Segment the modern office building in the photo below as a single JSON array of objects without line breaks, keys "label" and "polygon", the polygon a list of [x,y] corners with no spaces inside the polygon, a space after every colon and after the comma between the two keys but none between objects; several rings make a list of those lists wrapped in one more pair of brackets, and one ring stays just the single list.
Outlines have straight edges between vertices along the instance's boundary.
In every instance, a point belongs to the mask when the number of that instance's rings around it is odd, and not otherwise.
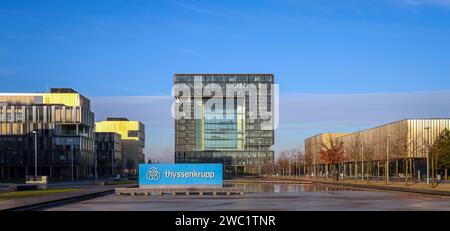
[{"label": "modern office building", "polygon": [[[274,97],[273,93],[274,75],[270,74],[175,74],[174,79],[174,88],[176,104],[175,117],[175,163],[223,163],[225,167],[224,175],[261,174],[269,171],[274,159],[274,152],[271,148],[274,144],[274,122],[273,107]],[[264,105],[268,116],[260,116],[264,109],[255,110],[259,104]]]},{"label": "modern office building", "polygon": [[26,175],[35,175],[35,154],[37,154],[37,175],[47,175],[52,179],[67,179],[73,177],[77,179],[83,179],[93,177],[94,171],[94,114],[91,110],[89,100],[72,89],[62,88],[54,88],[48,93],[0,93],[0,178],[25,178]]},{"label": "modern office building", "polygon": [[126,118],[122,118],[110,117],[105,121],[95,122],[96,127],[95,130],[98,133],[111,132],[120,134],[121,138],[122,161],[121,166],[121,172],[131,175],[136,175],[138,170],[139,163],[144,163],[145,161],[144,149],[145,145],[145,128],[142,122],[136,121],[131,121]]},{"label": "modern office building", "polygon": [[99,177],[113,176],[117,174],[121,174],[122,166],[122,146],[121,135],[117,133],[113,132],[95,132],[95,150],[97,158],[97,171]]},{"label": "modern office building", "polygon": [[[383,125],[365,130],[347,134],[333,134],[332,137],[343,144],[345,159],[341,167],[341,172],[348,176],[354,176],[355,164],[357,174],[361,174],[362,169],[364,169],[365,174],[376,176],[384,175],[386,160],[389,162],[389,176],[398,176],[402,173],[405,166],[405,159],[408,159],[409,166],[409,170],[415,175],[420,173],[422,175],[426,173],[426,161],[428,149],[444,129],[450,129],[450,119],[446,118],[431,118],[429,119],[406,119]],[[319,157],[320,148],[322,144],[322,139],[317,139],[318,135],[305,140],[305,152],[310,159],[315,158],[316,174],[324,171],[324,164]],[[362,162],[365,167],[361,169]]]}]

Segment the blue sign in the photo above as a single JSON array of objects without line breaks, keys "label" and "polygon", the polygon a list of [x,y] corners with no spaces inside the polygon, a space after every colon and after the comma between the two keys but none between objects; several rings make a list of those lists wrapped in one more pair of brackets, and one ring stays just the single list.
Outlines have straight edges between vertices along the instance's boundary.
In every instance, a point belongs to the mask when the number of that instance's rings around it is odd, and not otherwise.
[{"label": "blue sign", "polygon": [[222,174],[223,164],[139,164],[139,187],[166,186],[214,186],[222,187]]}]

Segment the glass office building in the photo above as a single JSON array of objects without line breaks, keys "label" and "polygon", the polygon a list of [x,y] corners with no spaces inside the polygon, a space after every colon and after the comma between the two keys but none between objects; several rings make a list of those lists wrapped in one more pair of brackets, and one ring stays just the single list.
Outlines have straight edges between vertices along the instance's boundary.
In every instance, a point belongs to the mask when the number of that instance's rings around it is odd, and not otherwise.
[{"label": "glass office building", "polygon": [[[215,163],[219,162],[225,164],[225,175],[261,174],[269,171],[270,167],[274,160],[274,152],[271,148],[274,144],[273,113],[273,90],[274,76],[270,74],[176,74],[174,78],[176,107],[175,113],[175,163]],[[270,116],[262,118],[253,109],[263,102]],[[233,92],[229,89],[238,86],[245,92]],[[253,99],[249,89],[254,89],[258,94]],[[227,95],[228,90],[233,93]],[[214,103],[210,104],[212,99]]]},{"label": "glass office building", "polygon": [[[0,178],[23,178],[28,175],[34,175],[35,163],[35,149],[37,152],[37,165],[38,175],[45,175],[53,179],[66,179],[72,177],[72,165],[73,167],[73,177],[78,180],[93,177],[94,173],[94,114],[90,108],[90,101],[86,98],[72,89],[62,88],[54,88],[48,93],[0,93]],[[37,150],[35,147],[35,141],[37,145]]]},{"label": "glass office building", "polygon": [[120,172],[131,175],[136,175],[138,171],[138,165],[145,162],[145,156],[144,152],[145,142],[145,128],[142,122],[136,121],[131,121],[126,118],[116,117],[110,117],[105,121],[95,122],[96,128],[96,132],[100,133],[111,132],[115,133],[120,134],[122,154],[121,163],[116,163],[121,165]]}]

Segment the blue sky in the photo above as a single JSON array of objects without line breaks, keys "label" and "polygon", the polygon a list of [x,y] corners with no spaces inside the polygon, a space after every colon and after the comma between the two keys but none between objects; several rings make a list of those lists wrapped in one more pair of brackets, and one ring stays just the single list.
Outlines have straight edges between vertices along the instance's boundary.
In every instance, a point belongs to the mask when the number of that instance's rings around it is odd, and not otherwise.
[{"label": "blue sky", "polygon": [[[447,94],[450,87],[450,0],[349,0],[345,1],[325,0],[195,1],[191,0],[113,1],[68,1],[42,0],[38,1],[2,0],[0,4],[0,92],[29,92],[46,91],[51,87],[71,87],[92,99],[98,120],[112,113],[138,117],[154,128],[149,131],[148,152],[155,153],[172,149],[171,128],[152,123],[153,113],[142,119],[137,106],[124,111],[107,108],[97,102],[127,98],[128,100],[161,99],[170,94],[173,73],[274,73],[282,95],[294,95],[304,97],[311,101],[292,102],[291,110],[281,109],[281,124],[277,136],[277,149],[300,146],[304,137],[323,131],[362,129],[402,117],[423,116],[435,117],[449,115],[442,105],[448,108]],[[336,103],[329,100],[338,96],[350,102],[362,96],[372,97],[365,114],[354,113],[349,106],[346,118],[334,114],[342,110],[327,111],[329,117],[310,120],[295,115],[316,113],[304,110],[312,100],[320,111]],[[400,111],[393,116],[382,113],[374,119],[374,112],[393,108],[377,102],[386,102],[386,95],[405,98],[420,96],[433,100],[435,108],[422,108],[397,101],[395,109]],[[291,130],[293,123],[300,127]],[[158,107],[164,114],[166,107]],[[167,141],[158,142],[161,136]],[[446,96],[435,97],[438,93]],[[307,122],[308,126],[300,126]]]}]

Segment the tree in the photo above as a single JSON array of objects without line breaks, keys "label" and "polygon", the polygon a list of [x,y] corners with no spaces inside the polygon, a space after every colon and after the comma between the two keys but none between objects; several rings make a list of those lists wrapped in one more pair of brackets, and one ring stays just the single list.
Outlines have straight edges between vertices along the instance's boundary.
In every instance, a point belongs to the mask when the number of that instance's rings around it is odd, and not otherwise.
[{"label": "tree", "polygon": [[294,170],[294,175],[296,175],[297,176],[302,174],[302,171],[304,175],[305,173],[305,157],[304,152],[297,148],[290,150],[291,163]]},{"label": "tree", "polygon": [[[372,146],[366,145],[364,147],[363,153],[364,151],[364,162],[365,160],[368,164],[368,165],[365,169],[367,176],[366,178],[368,183],[371,181],[372,169],[372,164],[375,158],[374,157],[374,150]],[[364,174],[363,172],[362,174]]]},{"label": "tree", "polygon": [[333,138],[330,135],[329,138],[328,142],[324,142],[321,149],[319,153],[320,159],[325,162],[326,168],[326,175],[328,175],[328,165],[332,164],[333,168],[333,173],[336,174],[336,164],[343,161],[345,159],[344,152],[343,142]]},{"label": "tree", "polygon": [[283,175],[289,175],[287,176],[296,175],[300,175],[301,169],[302,164],[304,169],[305,167],[305,157],[304,153],[300,150],[296,148],[294,149],[282,150],[276,162],[276,166],[278,170],[277,172],[282,174]]},{"label": "tree", "polygon": [[287,151],[283,150],[282,152],[281,150],[279,157],[278,157],[276,165],[278,170],[277,169],[277,173],[279,173],[282,175],[287,175],[288,170],[289,166],[289,159]]},{"label": "tree", "polygon": [[313,172],[313,156],[310,154],[304,153],[304,163],[306,166],[304,167],[309,166],[308,171],[307,169],[308,174],[314,173]]},{"label": "tree", "polygon": [[351,143],[350,141],[348,147],[345,151],[345,152],[349,158],[354,164],[354,165],[353,169],[350,170],[350,174],[351,174],[351,170],[354,170],[354,177],[355,181],[357,180],[358,172],[358,162],[363,161],[361,154],[361,147],[362,143],[361,134],[359,133],[357,133],[354,139],[352,139]]},{"label": "tree", "polygon": [[408,185],[409,177],[411,174],[412,176],[412,171],[411,167],[412,159],[410,155],[411,152],[413,152],[418,149],[418,144],[413,138],[409,138],[408,135],[408,131],[406,126],[402,126],[402,127],[397,129],[395,137],[397,137],[393,142],[392,147],[393,145],[393,152],[396,156],[399,159],[403,160],[404,164],[403,171],[404,169],[405,180],[405,184]]},{"label": "tree", "polygon": [[444,129],[439,135],[434,143],[431,147],[430,150],[430,156],[434,164],[432,179],[434,176],[434,169],[436,169],[436,175],[438,167],[444,168],[445,174],[445,180],[448,176],[448,169],[450,166],[450,132],[448,129]]},{"label": "tree", "polygon": [[300,175],[306,175],[306,157],[305,153],[300,150],[297,150],[296,154],[296,158],[298,169],[299,176]]}]

